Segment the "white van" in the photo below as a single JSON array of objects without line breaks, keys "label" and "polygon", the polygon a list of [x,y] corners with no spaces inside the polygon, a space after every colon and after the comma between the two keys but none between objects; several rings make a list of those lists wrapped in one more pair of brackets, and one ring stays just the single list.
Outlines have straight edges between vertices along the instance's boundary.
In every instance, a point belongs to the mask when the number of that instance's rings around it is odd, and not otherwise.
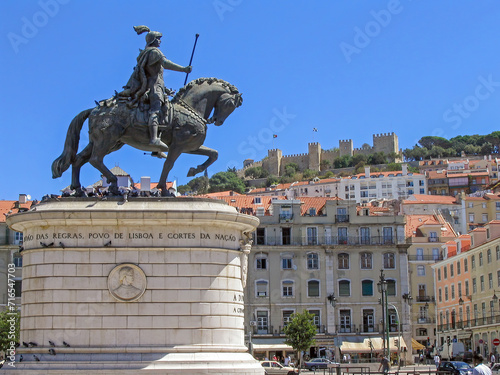
[{"label": "white van", "polygon": [[465,351],[464,344],[460,342],[452,342],[449,344],[445,343],[444,345],[438,348],[439,355],[443,361],[449,361],[456,360],[461,361],[464,359],[464,355]]}]

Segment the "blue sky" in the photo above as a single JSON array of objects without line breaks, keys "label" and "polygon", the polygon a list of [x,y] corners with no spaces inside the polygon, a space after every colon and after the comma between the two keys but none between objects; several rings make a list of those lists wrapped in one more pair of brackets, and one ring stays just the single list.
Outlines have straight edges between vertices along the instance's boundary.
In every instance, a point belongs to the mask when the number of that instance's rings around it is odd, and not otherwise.
[{"label": "blue sky", "polygon": [[[500,129],[500,2],[491,0],[478,2],[447,0],[437,2],[417,0],[383,1],[260,1],[238,0],[178,1],[89,1],[63,0],[19,1],[7,0],[0,4],[2,95],[0,105],[0,144],[1,170],[0,199],[16,199],[20,192],[39,199],[46,193],[57,193],[70,183],[70,170],[54,181],[51,176],[50,164],[61,153],[68,125],[74,116],[84,109],[94,107],[94,101],[110,97],[126,83],[134,66],[139,48],[144,48],[144,35],[137,36],[131,26],[143,24],[164,34],[161,49],[169,60],[187,66],[196,33],[200,33],[190,78],[217,77],[234,84],[243,94],[244,102],[220,128],[210,125],[205,145],[219,150],[219,160],[209,168],[209,176],[232,165],[240,168],[245,158],[263,159],[270,148],[279,148],[286,154],[306,153],[308,142],[317,141],[325,148],[337,147],[339,139],[352,139],[355,147],[372,143],[372,134],[396,132],[401,148],[410,148],[424,135],[450,137],[467,134],[487,134]],[[104,158],[108,167],[120,166],[137,181],[144,175],[158,181],[163,162],[128,146]],[[201,156],[182,155],[170,173],[169,180],[177,179],[179,184],[187,183],[187,170],[205,161]],[[165,76],[166,86],[177,89],[183,85],[185,74],[169,71]],[[88,185],[100,179],[100,173],[87,164],[82,170],[82,185]],[[86,125],[82,131],[81,146],[88,141]]]}]

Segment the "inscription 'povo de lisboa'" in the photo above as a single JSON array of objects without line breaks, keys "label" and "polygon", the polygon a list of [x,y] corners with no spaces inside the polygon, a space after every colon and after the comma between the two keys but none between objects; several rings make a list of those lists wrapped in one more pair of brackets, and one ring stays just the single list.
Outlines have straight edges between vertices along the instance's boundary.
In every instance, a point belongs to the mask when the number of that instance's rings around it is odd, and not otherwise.
[{"label": "inscription 'povo de lisboa'", "polygon": [[56,232],[50,230],[33,233],[27,232],[24,238],[25,247],[29,248],[38,247],[38,243],[41,241],[63,241],[65,246],[84,246],[88,242],[95,244],[96,241],[112,241],[112,246],[125,246],[130,245],[130,241],[145,241],[156,246],[176,246],[180,245],[193,246],[205,245],[226,247],[237,249],[239,242],[239,236],[228,230],[212,231],[201,231],[177,230],[163,231],[159,230],[147,231],[139,231],[123,229],[119,231],[107,231],[103,230],[95,231],[85,231],[85,227],[81,228],[76,228],[72,231]]}]

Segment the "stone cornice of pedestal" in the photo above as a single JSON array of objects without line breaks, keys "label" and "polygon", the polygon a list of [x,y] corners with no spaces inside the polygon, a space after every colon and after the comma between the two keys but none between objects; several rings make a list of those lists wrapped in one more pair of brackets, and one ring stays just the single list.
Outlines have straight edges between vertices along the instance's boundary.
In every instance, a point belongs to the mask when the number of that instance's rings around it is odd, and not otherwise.
[{"label": "stone cornice of pedestal", "polygon": [[228,228],[236,228],[245,232],[254,230],[259,224],[259,218],[252,216],[238,213],[235,208],[220,200],[197,198],[132,198],[126,201],[119,197],[105,200],[87,198],[83,199],[73,198],[51,199],[38,204],[34,209],[9,216],[6,221],[11,229],[21,232],[33,227],[78,225],[83,226],[115,225],[124,226],[153,226],[182,225],[197,225],[209,223]]},{"label": "stone cornice of pedestal", "polygon": [[[215,352],[245,352],[248,350],[246,346],[242,345],[178,345],[176,346],[159,346],[139,347],[131,346],[109,347],[57,347],[53,348],[57,351],[57,354],[70,354],[77,353],[81,354],[86,353],[170,353]],[[23,354],[40,353],[42,347],[28,348],[20,348],[15,351]],[[50,347],[46,347],[48,351]]]}]

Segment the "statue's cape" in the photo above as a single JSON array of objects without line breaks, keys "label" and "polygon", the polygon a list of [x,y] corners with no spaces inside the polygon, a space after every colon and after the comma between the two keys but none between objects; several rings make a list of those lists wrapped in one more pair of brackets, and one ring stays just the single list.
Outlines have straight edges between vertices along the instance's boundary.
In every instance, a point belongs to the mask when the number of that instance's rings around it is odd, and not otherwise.
[{"label": "statue's cape", "polygon": [[141,98],[145,94],[147,90],[147,78],[145,70],[146,66],[149,66],[154,64],[161,60],[164,56],[162,52],[156,47],[147,47],[146,49],[142,50],[137,58],[137,64],[126,86],[125,87],[130,89],[130,94],[135,102]]}]

